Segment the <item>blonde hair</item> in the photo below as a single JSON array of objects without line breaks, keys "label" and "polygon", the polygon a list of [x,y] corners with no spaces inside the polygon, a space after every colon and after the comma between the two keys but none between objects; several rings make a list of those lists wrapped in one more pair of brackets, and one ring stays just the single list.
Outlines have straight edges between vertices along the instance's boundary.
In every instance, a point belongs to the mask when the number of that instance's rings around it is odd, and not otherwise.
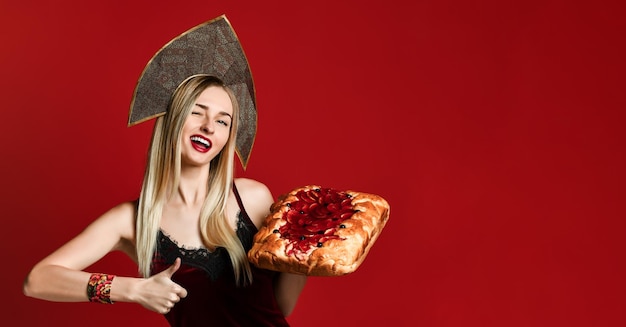
[{"label": "blonde hair", "polygon": [[233,107],[233,117],[229,138],[221,152],[211,161],[207,183],[207,194],[200,215],[199,227],[205,246],[210,249],[221,247],[226,249],[230,257],[237,285],[246,284],[252,281],[251,270],[243,247],[227,218],[226,211],[227,200],[232,187],[236,138],[239,121],[239,107],[234,93],[219,79],[213,76],[201,74],[192,76],[183,81],[174,92],[168,109],[165,115],[157,118],[155,123],[147,161],[143,184],[139,199],[136,226],[136,247],[139,271],[144,278],[151,275],[152,258],[156,250],[156,241],[164,205],[168,196],[175,193],[179,183],[181,168],[181,140],[182,128],[198,97],[206,88],[213,86],[221,87],[229,94]]}]

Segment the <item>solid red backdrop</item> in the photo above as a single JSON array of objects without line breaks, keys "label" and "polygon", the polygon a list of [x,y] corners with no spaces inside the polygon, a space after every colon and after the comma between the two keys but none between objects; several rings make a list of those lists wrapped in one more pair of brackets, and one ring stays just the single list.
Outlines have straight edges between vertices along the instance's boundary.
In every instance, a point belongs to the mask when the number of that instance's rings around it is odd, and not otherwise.
[{"label": "solid red backdrop", "polygon": [[[430,1],[213,1],[7,1],[0,2],[0,92],[2,101],[0,178],[5,256],[0,287],[3,326],[166,326],[164,318],[133,304],[52,303],[23,297],[20,284],[30,268],[114,204],[137,197],[152,123],[127,128],[125,124],[134,86],[149,58],[172,37],[202,22],[226,13],[241,41],[255,78],[260,126],[248,169],[237,174],[264,181],[277,196],[295,187],[311,183],[380,194],[391,203],[390,221],[360,269],[348,276],[310,279],[290,322],[295,326],[625,326],[624,201],[625,190],[624,97],[624,11],[618,1]],[[132,261],[115,253],[89,269],[120,274],[136,274]]]}]

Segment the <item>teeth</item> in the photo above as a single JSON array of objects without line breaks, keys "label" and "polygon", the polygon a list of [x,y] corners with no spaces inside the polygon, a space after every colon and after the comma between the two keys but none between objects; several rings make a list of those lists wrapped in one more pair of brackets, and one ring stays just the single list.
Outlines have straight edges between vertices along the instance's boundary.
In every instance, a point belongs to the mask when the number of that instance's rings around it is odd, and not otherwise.
[{"label": "teeth", "polygon": [[207,147],[211,146],[210,145],[210,144],[207,140],[200,137],[194,136],[192,136],[191,139],[192,141],[201,143]]}]

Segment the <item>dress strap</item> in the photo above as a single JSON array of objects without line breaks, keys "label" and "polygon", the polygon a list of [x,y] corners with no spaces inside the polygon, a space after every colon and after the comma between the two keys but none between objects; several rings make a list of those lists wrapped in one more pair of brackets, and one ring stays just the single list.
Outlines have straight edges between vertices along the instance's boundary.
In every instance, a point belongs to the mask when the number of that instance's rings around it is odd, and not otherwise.
[{"label": "dress strap", "polygon": [[233,180],[233,191],[239,207],[240,208],[240,212],[242,217],[247,223],[254,225],[244,207],[240,196],[235,183]]}]

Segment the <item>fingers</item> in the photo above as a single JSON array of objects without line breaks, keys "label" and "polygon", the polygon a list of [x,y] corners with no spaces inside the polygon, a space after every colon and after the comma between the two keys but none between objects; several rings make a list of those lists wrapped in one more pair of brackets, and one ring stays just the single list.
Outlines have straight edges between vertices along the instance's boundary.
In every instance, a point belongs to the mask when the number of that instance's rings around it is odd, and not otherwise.
[{"label": "fingers", "polygon": [[178,269],[180,268],[181,264],[181,259],[179,258],[177,258],[173,264],[161,273],[171,279],[171,278]]},{"label": "fingers", "polygon": [[[166,276],[171,279],[171,278],[176,271],[180,268],[181,264],[181,259],[177,258],[173,264],[164,271]],[[187,290],[177,284],[173,291],[175,292],[178,297],[178,299],[173,302],[178,302],[181,298],[185,298],[187,295]]]},{"label": "fingers", "polygon": [[171,294],[170,299],[166,301],[166,302],[160,312],[164,314],[169,312],[180,300],[186,296],[186,290],[182,288],[180,288],[181,290],[185,292],[184,296],[180,296],[176,294]]},{"label": "fingers", "polygon": [[165,314],[169,313],[172,308],[174,307],[174,303],[171,303],[171,304],[164,306],[160,311],[160,313]]},{"label": "fingers", "polygon": [[182,297],[181,297],[176,294],[172,294],[170,298],[169,303],[172,307],[173,306],[180,301]]},{"label": "fingers", "polygon": [[181,266],[181,259],[177,258],[173,264],[158,274],[151,277],[150,280],[154,281],[161,289],[156,296],[160,300],[158,300],[153,296],[149,297],[153,299],[159,304],[154,303],[152,307],[154,311],[162,314],[166,314],[170,312],[171,308],[183,298],[187,297],[187,290],[176,283],[172,281],[172,277]]},{"label": "fingers", "polygon": [[181,287],[180,288],[176,290],[176,294],[178,295],[180,301],[180,298],[185,298],[187,296],[187,292],[185,288]]}]

